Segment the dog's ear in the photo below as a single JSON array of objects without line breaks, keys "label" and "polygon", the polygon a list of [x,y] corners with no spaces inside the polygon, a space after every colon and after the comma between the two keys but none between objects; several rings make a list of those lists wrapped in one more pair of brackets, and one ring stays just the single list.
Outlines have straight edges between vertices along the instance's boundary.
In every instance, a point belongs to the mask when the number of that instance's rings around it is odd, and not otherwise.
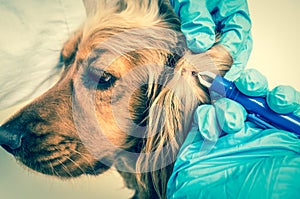
[{"label": "dog's ear", "polygon": [[82,36],[82,29],[80,29],[73,33],[73,34],[66,43],[65,43],[61,52],[62,58],[64,62],[65,65],[67,66],[73,63],[75,59],[78,48],[78,46],[81,40]]},{"label": "dog's ear", "polygon": [[224,46],[220,44],[217,44],[215,45],[207,51],[207,52],[209,56],[212,60],[218,71],[218,74],[224,76],[226,72],[230,69],[233,63],[233,60],[230,54],[225,48]]},{"label": "dog's ear", "polygon": [[91,13],[95,12],[95,10],[97,7],[97,1],[93,0],[83,0],[83,3],[86,11],[86,15],[90,15]]},{"label": "dog's ear", "polygon": [[169,28],[176,31],[180,32],[180,21],[177,15],[174,11],[174,10],[170,4],[170,1],[168,0],[160,0],[158,1],[159,5],[159,14],[162,18],[164,23],[168,24]]}]

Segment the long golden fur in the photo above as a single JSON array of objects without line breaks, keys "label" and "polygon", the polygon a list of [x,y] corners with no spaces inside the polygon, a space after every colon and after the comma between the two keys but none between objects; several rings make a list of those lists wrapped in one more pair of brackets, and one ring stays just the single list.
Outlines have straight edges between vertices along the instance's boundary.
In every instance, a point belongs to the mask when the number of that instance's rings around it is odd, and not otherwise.
[{"label": "long golden fur", "polygon": [[88,174],[95,175],[103,172],[112,166],[116,167],[124,178],[127,187],[136,190],[134,198],[165,198],[166,184],[171,173],[176,156],[189,130],[194,109],[200,103],[209,103],[209,96],[206,89],[200,84],[195,74],[200,71],[208,70],[224,75],[232,63],[231,57],[223,47],[217,44],[204,54],[195,55],[186,48],[184,38],[180,33],[180,22],[169,4],[169,0],[121,0],[117,1],[99,1],[99,5],[89,13],[87,19],[68,41],[64,45],[62,52],[65,65],[61,78],[55,86],[21,110],[2,126],[7,131],[20,131],[25,132],[21,147],[12,152],[18,160],[29,167],[42,173],[67,178]]}]

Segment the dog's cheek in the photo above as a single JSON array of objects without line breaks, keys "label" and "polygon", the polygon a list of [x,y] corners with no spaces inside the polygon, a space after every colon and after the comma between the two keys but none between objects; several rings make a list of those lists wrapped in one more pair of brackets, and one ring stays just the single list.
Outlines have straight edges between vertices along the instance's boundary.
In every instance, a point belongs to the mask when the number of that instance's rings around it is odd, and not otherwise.
[{"label": "dog's cheek", "polygon": [[[95,107],[100,133],[104,134],[105,138],[116,148],[126,148],[125,144],[128,136],[143,137],[143,133],[147,122],[148,111],[149,101],[147,95],[147,84],[141,87],[134,90],[131,88],[126,88],[122,85],[119,85],[119,88],[115,89],[111,89],[111,91],[97,91],[95,102],[96,100],[96,107]],[[126,92],[122,92],[125,90]]]},{"label": "dog's cheek", "polygon": [[136,125],[141,127],[145,127],[147,123],[147,117],[148,113],[149,101],[147,94],[147,91],[148,89],[146,85],[143,85],[142,87],[134,91],[132,95],[129,100],[128,109],[128,110],[130,114],[130,118]]},{"label": "dog's cheek", "polygon": [[125,142],[126,138],[126,122],[124,122],[124,118],[122,118],[122,110],[117,108],[117,104],[115,103],[121,103],[119,102],[112,102],[111,97],[112,93],[108,91],[104,92],[100,91],[97,91],[95,101],[95,108],[97,120],[97,125],[99,126],[95,127],[100,131],[98,133],[103,134],[98,136],[103,136],[104,134],[104,138],[108,143],[110,145],[117,148],[122,147],[122,146]]}]

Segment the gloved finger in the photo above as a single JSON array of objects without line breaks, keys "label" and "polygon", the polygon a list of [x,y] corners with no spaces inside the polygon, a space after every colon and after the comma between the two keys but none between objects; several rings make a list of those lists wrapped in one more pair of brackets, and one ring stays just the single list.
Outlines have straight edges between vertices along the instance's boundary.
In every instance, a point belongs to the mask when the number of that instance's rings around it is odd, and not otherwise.
[{"label": "gloved finger", "polygon": [[266,99],[269,106],[272,110],[278,113],[283,114],[291,113],[299,109],[299,95],[300,95],[293,87],[289,86],[285,86],[281,85],[276,87],[271,91],[268,94]]},{"label": "gloved finger", "polygon": [[292,113],[295,115],[299,117],[300,117],[300,106],[298,106],[298,108]]},{"label": "gloved finger", "polygon": [[218,139],[221,133],[221,129],[219,128],[218,127],[218,123],[216,118],[216,114],[214,106],[210,105],[200,105],[196,110],[194,117],[194,122],[195,120],[198,125],[198,128],[200,133],[203,138],[204,139],[212,142],[216,142]]},{"label": "gloved finger", "polygon": [[243,106],[236,102],[232,100],[226,98],[222,98],[218,100],[212,105],[202,105],[198,107],[194,116],[194,121],[198,124],[198,128],[201,135],[204,139],[213,142],[217,141],[222,132],[230,134],[239,132],[240,130],[244,128],[244,123],[247,117],[247,113],[243,107]]},{"label": "gloved finger", "polygon": [[[222,36],[221,37],[220,43],[227,48],[234,60],[238,57],[244,45],[248,44],[247,40],[252,37],[250,33],[251,27],[251,22],[247,2],[246,0],[230,1],[232,0],[223,0],[218,3],[218,10],[214,13],[215,21],[219,22],[218,27],[221,31]],[[252,40],[250,39],[251,44],[248,48],[252,46]]]},{"label": "gloved finger", "polygon": [[215,110],[219,128],[223,131],[229,134],[238,132],[242,129],[244,128],[244,123],[246,119],[247,115],[247,113],[243,106],[236,102],[232,100],[225,98],[221,98],[214,103]]},{"label": "gloved finger", "polygon": [[195,1],[187,0],[170,0],[171,5],[173,6],[174,10],[180,18],[181,22],[181,32],[185,35],[186,39],[187,47],[195,53],[199,53],[207,51],[215,42],[215,24],[209,11],[206,5],[206,1],[200,0]]},{"label": "gloved finger", "polygon": [[238,77],[239,78],[247,63],[249,59],[249,57],[251,53],[253,44],[251,35],[250,34],[246,40],[246,42],[243,46],[240,53],[238,55],[235,59],[233,64],[228,72],[226,73],[225,78],[231,81],[235,81]]},{"label": "gloved finger", "polygon": [[242,70],[240,77],[234,82],[237,88],[244,94],[248,96],[266,96],[268,92],[268,83],[267,78],[258,71],[255,69],[248,69],[243,71]]}]

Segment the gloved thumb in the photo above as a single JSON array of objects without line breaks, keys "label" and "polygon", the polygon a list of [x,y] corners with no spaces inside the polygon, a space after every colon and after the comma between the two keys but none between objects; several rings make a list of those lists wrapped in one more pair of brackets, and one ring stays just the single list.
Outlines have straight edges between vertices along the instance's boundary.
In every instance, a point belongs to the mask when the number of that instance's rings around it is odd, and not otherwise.
[{"label": "gloved thumb", "polygon": [[267,98],[266,99],[269,106],[272,110],[278,113],[282,114],[286,114],[291,113],[295,111],[295,114],[298,114],[300,109],[299,106],[300,102],[300,94],[293,88],[294,87],[281,85],[276,87],[271,91],[267,94]]},{"label": "gloved thumb", "polygon": [[253,69],[249,69],[242,71],[242,72],[239,78],[234,82],[239,91],[248,96],[266,96],[268,92],[268,83],[267,78],[258,71],[259,70]]},{"label": "gloved thumb", "polygon": [[230,134],[238,132],[244,128],[244,123],[247,117],[247,113],[243,107],[243,106],[236,102],[232,100],[226,98],[222,98],[218,100],[212,105],[202,105],[197,108],[194,120],[197,123],[199,131],[203,139],[212,142],[216,142],[219,138],[219,137],[223,132]]},{"label": "gloved thumb", "polygon": [[232,100],[226,98],[222,98],[218,100],[214,103],[214,104],[216,115],[219,127],[224,132],[229,134],[238,132],[242,129],[244,128],[244,124],[247,116],[247,113],[243,106],[236,102]]}]

